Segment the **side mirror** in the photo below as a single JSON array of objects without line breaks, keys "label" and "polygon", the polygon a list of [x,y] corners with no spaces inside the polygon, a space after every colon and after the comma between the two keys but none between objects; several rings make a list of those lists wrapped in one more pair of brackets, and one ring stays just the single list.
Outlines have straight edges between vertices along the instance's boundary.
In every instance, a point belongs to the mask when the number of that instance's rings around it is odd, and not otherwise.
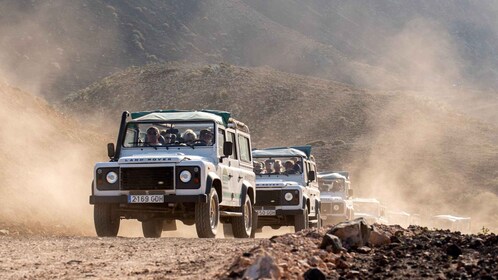
[{"label": "side mirror", "polygon": [[114,159],[115,154],[115,150],[114,143],[108,143],[107,146],[108,157],[112,159],[113,157]]},{"label": "side mirror", "polygon": [[312,170],[308,172],[308,177],[309,181],[314,181],[316,179],[315,176],[315,171]]},{"label": "side mirror", "polygon": [[224,142],[223,149],[223,153],[225,157],[227,157],[233,154],[233,143],[231,142]]},{"label": "side mirror", "polygon": [[349,189],[348,192],[348,196],[351,197],[353,196],[353,189]]}]

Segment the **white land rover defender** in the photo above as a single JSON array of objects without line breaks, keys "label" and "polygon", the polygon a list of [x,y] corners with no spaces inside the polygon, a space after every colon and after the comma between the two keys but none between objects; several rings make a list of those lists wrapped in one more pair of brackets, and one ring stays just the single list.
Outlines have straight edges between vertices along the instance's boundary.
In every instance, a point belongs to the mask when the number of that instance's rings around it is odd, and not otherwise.
[{"label": "white land rover defender", "polygon": [[176,230],[176,219],[188,225],[195,224],[198,237],[211,238],[216,236],[219,222],[231,223],[233,235],[239,238],[246,238],[254,235],[256,214],[253,207],[256,200],[255,177],[252,167],[251,144],[249,130],[246,125],[231,118],[229,112],[213,111],[169,111],[123,113],[116,148],[113,143],[108,144],[108,153],[111,162],[100,162],[95,165],[90,203],[94,205],[94,220],[97,236],[117,236],[121,219],[136,219],[141,221],[144,237],[160,237],[163,230]]},{"label": "white land rover defender", "polygon": [[334,225],[341,222],[352,220],[354,219],[354,212],[352,198],[353,190],[352,190],[349,178],[349,172],[343,171],[333,171],[331,172],[319,172],[317,176],[320,190],[321,206],[321,212],[322,224],[330,225]]},{"label": "white land rover defender", "polygon": [[253,150],[254,169],[256,174],[256,191],[258,199],[255,207],[258,214],[258,228],[265,226],[270,226],[275,229],[281,226],[294,226],[296,232],[311,226],[321,227],[320,208],[320,194],[316,177],[316,165],[311,154],[311,146],[298,146],[300,147],[270,148],[257,150]]},{"label": "white land rover defender", "polygon": [[372,224],[376,223],[381,224],[389,224],[386,215],[386,207],[380,203],[381,202],[374,198],[353,198],[353,206],[355,210],[355,215],[354,213],[355,218],[363,217],[368,223]]}]

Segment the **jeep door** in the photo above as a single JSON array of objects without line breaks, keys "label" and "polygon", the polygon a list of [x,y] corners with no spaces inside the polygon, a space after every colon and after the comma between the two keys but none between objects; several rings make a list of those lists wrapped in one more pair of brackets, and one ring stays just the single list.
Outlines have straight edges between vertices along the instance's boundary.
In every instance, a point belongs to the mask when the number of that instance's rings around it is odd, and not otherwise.
[{"label": "jeep door", "polygon": [[223,185],[224,198],[230,205],[235,206],[239,206],[240,196],[240,188],[238,184],[239,170],[239,154],[238,143],[236,135],[235,130],[231,129],[227,129],[225,137],[226,137],[226,141],[233,143],[233,154],[226,159],[227,164],[225,169],[228,174],[228,184]]}]

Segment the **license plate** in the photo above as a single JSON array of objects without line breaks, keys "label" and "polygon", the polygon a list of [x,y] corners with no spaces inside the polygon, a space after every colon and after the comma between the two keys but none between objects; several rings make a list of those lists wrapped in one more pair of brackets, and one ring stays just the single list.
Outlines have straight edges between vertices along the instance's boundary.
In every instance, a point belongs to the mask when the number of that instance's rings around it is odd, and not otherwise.
[{"label": "license plate", "polygon": [[276,210],[259,209],[256,210],[256,211],[258,214],[258,216],[272,216],[276,215]]},{"label": "license plate", "polygon": [[128,203],[164,203],[164,195],[129,195],[128,198]]}]

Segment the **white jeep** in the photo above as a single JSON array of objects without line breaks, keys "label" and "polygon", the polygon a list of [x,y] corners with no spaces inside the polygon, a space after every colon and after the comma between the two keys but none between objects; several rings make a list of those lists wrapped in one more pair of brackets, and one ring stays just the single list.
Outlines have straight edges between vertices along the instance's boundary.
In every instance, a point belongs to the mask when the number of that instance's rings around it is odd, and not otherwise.
[{"label": "white jeep", "polygon": [[321,212],[322,224],[333,225],[342,222],[352,220],[354,219],[354,212],[352,198],[353,191],[349,179],[349,173],[344,171],[334,171],[330,172],[321,172],[317,174],[320,191],[321,205]]},{"label": "white jeep", "polygon": [[376,223],[383,224],[389,224],[386,215],[386,207],[380,203],[380,201],[374,198],[353,198],[353,206],[355,210],[354,217],[357,218],[362,217],[366,219],[368,223],[372,224]]},{"label": "white jeep", "polygon": [[229,112],[213,111],[169,111],[123,113],[116,148],[113,143],[108,144],[108,153],[111,162],[100,162],[95,165],[90,203],[94,205],[94,220],[97,236],[117,236],[121,219],[136,219],[141,221],[144,237],[160,237],[163,230],[176,230],[176,219],[188,225],[195,224],[198,237],[211,238],[216,236],[219,222],[230,223],[235,237],[244,238],[254,235],[256,214],[253,207],[256,200],[255,175],[252,169],[251,143],[248,126],[231,118]]},{"label": "white jeep", "polygon": [[258,217],[258,228],[265,226],[270,226],[275,229],[281,226],[294,226],[296,232],[311,226],[321,227],[320,208],[320,194],[316,177],[316,165],[311,154],[311,146],[298,146],[300,147],[271,148],[256,150],[252,151],[256,176],[256,191],[258,199],[255,206]]}]

